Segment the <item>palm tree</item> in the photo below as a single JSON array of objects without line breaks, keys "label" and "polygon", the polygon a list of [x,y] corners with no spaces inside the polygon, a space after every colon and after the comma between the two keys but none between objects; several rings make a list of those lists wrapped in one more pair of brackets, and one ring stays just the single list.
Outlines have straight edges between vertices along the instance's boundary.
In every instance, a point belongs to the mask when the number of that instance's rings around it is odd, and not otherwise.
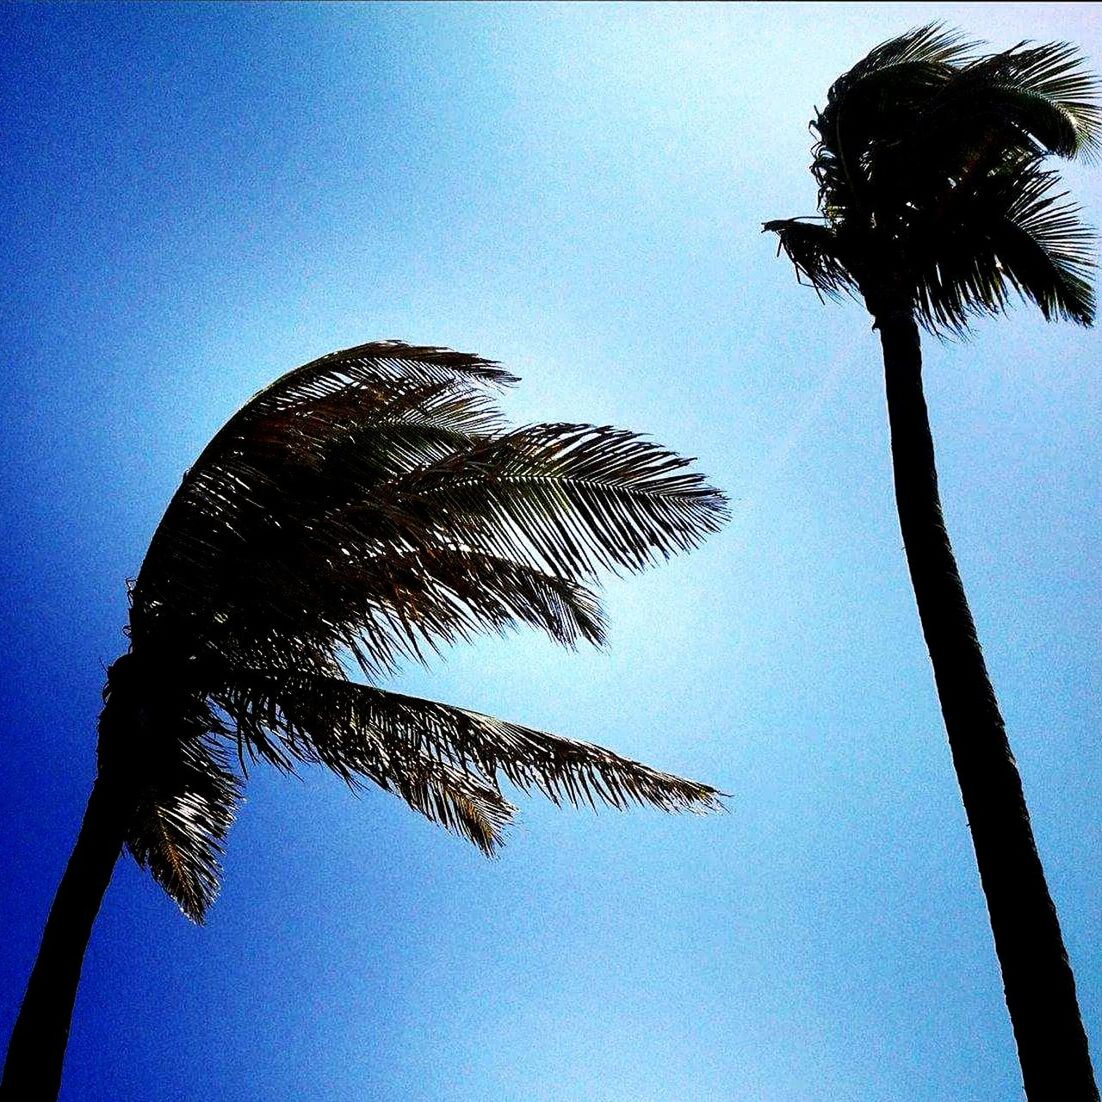
[{"label": "palm tree", "polygon": [[654,770],[601,748],[349,679],[355,667],[375,684],[404,659],[423,660],[444,644],[525,623],[565,645],[604,640],[602,609],[590,587],[598,570],[631,571],[695,545],[725,519],[725,500],[679,457],[626,431],[565,423],[507,429],[487,388],[516,381],[496,364],[473,355],[385,341],[336,352],[290,372],[253,397],[213,438],[172,499],[130,592],[129,650],[109,668],[99,726],[98,771],[78,840],[57,893],[10,1045],[0,1095],[19,1100],[56,1098],[82,957],[102,898],[124,845],[190,918],[200,923],[218,888],[218,857],[249,767],[260,759],[288,772],[301,762],[325,764],[353,787],[372,782],[492,854],[515,810],[502,794],[497,777],[561,803],[651,804],[667,811],[716,807],[715,789]]},{"label": "palm tree", "polygon": [[813,173],[818,184],[820,218],[766,222],[800,275],[823,295],[860,297],[874,319],[883,349],[895,487],[905,551],[986,899],[1028,1098],[1098,1099],[1070,968],[1034,841],[1021,786],[942,517],[930,430],[922,387],[919,326],[938,335],[964,332],[973,316],[1001,312],[1015,294],[1038,305],[1044,316],[1090,325],[1095,307],[1088,281],[1093,239],[1045,166],[1050,155],[1070,158],[1098,147],[1102,127],[1097,84],[1073,45],[1020,43],[1005,52],[986,55],[935,24],[884,42],[835,82],[814,121]]}]

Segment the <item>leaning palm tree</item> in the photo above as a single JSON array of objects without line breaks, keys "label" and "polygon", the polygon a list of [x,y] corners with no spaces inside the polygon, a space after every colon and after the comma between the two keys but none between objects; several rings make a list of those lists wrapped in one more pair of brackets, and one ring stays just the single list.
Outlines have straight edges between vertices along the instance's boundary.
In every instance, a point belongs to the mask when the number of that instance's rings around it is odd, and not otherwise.
[{"label": "leaning palm tree", "polygon": [[[172,499],[130,592],[129,650],[109,668],[99,724],[98,772],[78,839],[57,894],[11,1041],[0,1094],[17,1100],[56,1098],[83,953],[115,864],[124,846],[192,920],[201,921],[218,888],[218,857],[248,770],[258,760],[288,771],[300,763],[321,763],[355,787],[370,781],[492,854],[515,810],[502,793],[498,777],[561,803],[650,804],[669,811],[715,807],[717,791],[592,747],[466,710],[374,687],[404,659],[423,660],[444,644],[520,624],[537,627],[561,644],[603,641],[603,615],[591,586],[598,570],[631,571],[695,545],[725,519],[725,499],[686,468],[689,461],[623,430],[551,423],[508,430],[488,389],[514,380],[496,364],[473,355],[386,341],[337,352],[294,370],[254,396],[213,438]],[[349,678],[358,668],[369,684]]]},{"label": "leaning palm tree", "polygon": [[816,134],[812,170],[818,184],[821,218],[766,222],[797,270],[819,293],[860,297],[874,319],[883,350],[897,504],[906,555],[986,898],[1028,1098],[1090,1100],[1098,1098],[1068,960],[1031,831],[1024,795],[943,521],[921,372],[919,326],[934,334],[962,333],[976,315],[1001,312],[1015,295],[1035,303],[1046,317],[1091,324],[1095,303],[1088,283],[1092,238],[1045,165],[1050,155],[1071,158],[1097,148],[1102,129],[1096,82],[1073,45],[1021,45],[988,55],[932,24],[882,44],[835,82],[811,126]]}]

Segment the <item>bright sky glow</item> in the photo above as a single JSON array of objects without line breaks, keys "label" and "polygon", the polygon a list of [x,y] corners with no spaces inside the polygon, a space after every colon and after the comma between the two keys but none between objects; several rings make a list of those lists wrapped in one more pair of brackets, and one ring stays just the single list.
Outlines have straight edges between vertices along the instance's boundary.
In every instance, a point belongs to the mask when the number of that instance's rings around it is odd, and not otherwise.
[{"label": "bright sky glow", "polygon": [[[524,380],[505,402],[517,420],[584,420],[636,429],[688,454],[734,499],[734,522],[701,551],[609,588],[610,650],[567,654],[530,635],[461,648],[428,671],[409,670],[393,686],[592,741],[731,792],[728,814],[707,818],[559,811],[531,797],[501,858],[492,862],[379,792],[354,800],[337,781],[312,772],[293,782],[257,769],[229,843],[223,891],[204,929],[190,926],[129,859],[119,864],[86,959],[62,1094],[68,1100],[256,1099],[781,1102],[1001,1102],[1019,1096],[1017,1067],[980,890],[906,574],[892,498],[878,344],[860,307],[819,304],[759,232],[762,220],[814,212],[807,123],[832,80],[883,38],[938,18],[1000,48],[1024,38],[1074,40],[1102,69],[1102,27],[1092,4],[735,4],[731,5],[8,5],[1,8],[0,315],[7,351],[0,392],[7,446],[0,477],[3,602],[0,1026],[6,1037],[91,784],[103,669],[124,648],[125,591],[170,494],[207,439],[251,393],[283,371],[330,350],[381,337],[445,345],[499,359]],[[1102,1072],[1102,812],[1098,337],[1022,310],[977,326],[969,343],[926,344],[927,385],[949,527],[1019,763],[1098,1067]],[[1102,171],[1074,165],[1066,176],[1090,223],[1102,226]]]}]

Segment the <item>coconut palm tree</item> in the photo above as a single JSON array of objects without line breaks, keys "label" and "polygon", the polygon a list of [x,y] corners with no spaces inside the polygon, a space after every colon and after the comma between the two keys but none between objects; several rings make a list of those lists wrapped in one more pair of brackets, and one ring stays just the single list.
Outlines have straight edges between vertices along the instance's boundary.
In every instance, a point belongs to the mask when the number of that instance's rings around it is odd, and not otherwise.
[{"label": "coconut palm tree", "polygon": [[1035,845],[1021,785],[943,521],[921,373],[920,326],[935,335],[962,333],[976,315],[1001,312],[1015,295],[1035,303],[1047,319],[1063,318],[1088,326],[1095,312],[1088,278],[1093,240],[1047,166],[1050,155],[1071,158],[1097,148],[1102,131],[1097,82],[1071,44],[1022,44],[988,55],[934,24],[883,43],[835,82],[814,121],[813,173],[818,184],[820,218],[768,222],[800,276],[828,297],[849,294],[865,301],[882,343],[895,487],[905,551],[986,898],[1028,1098],[1098,1099],[1064,944]]},{"label": "coconut palm tree", "polygon": [[[631,571],[695,545],[725,519],[724,497],[686,469],[689,461],[623,430],[553,423],[508,430],[488,389],[515,380],[497,365],[474,355],[386,341],[337,352],[294,370],[254,396],[214,437],[171,500],[130,593],[129,650],[109,668],[99,726],[98,772],[80,833],[52,908],[10,1046],[1,1091],[6,1100],[55,1098],[82,959],[99,905],[124,845],[190,918],[200,923],[218,888],[218,857],[249,767],[261,760],[288,772],[302,762],[326,765],[354,787],[372,782],[491,854],[515,810],[502,793],[498,777],[559,802],[705,810],[717,805],[715,789],[648,768],[604,749],[375,686],[404,659],[423,660],[444,644],[527,624],[565,645],[603,640],[603,615],[591,586],[598,570]],[[349,679],[357,667],[369,684]]]}]

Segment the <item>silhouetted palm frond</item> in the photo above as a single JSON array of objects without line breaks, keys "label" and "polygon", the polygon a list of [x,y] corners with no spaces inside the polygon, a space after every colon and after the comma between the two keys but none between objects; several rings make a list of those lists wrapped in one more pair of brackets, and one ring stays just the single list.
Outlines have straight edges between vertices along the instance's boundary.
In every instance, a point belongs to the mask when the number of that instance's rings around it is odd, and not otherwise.
[{"label": "silhouetted palm frond", "polygon": [[776,233],[778,240],[778,254],[783,250],[796,269],[798,279],[804,280],[818,292],[831,298],[858,294],[858,286],[851,268],[844,258],[844,246],[837,232],[829,225],[798,219],[770,220],[763,224],[763,232]]},{"label": "silhouetted palm frond", "polygon": [[509,429],[487,388],[516,381],[495,363],[446,350],[385,342],[335,353],[295,370],[261,391],[230,419],[188,471],[157,530],[131,593],[131,654],[113,668],[105,729],[138,729],[157,747],[128,845],[191,918],[200,919],[217,886],[217,852],[232,816],[238,781],[228,762],[261,759],[288,770],[298,762],[322,763],[354,785],[370,780],[491,853],[514,810],[498,788],[498,776],[559,801],[651,804],[666,810],[714,806],[715,790],[649,769],[606,750],[348,681],[344,660],[351,657],[372,680],[454,641],[525,624],[566,645],[604,640],[603,614],[591,586],[600,570],[634,571],[696,545],[726,519],[725,500],[677,455],[623,430],[565,423]]},{"label": "silhouetted palm frond", "polygon": [[[485,836],[463,831],[489,853],[502,841],[499,830],[515,810],[500,797],[498,773],[522,790],[538,790],[555,802],[595,805],[600,802],[622,808],[633,802],[672,811],[715,808],[717,794],[710,787],[659,772],[600,748],[443,704],[386,691],[337,677],[300,673],[242,671],[229,687],[212,694],[230,718],[244,751],[290,769],[295,761],[323,763],[353,786],[363,777],[398,795],[437,775],[476,786],[474,791],[494,798],[495,829]],[[447,821],[435,803],[422,800],[415,809],[435,821]]]},{"label": "silhouetted palm frond", "polygon": [[218,858],[240,797],[240,783],[231,766],[226,730],[199,686],[202,680],[195,669],[167,667],[133,652],[121,656],[110,668],[99,725],[98,753],[100,774],[113,780],[136,806],[126,829],[125,842],[135,858],[194,921],[199,921],[218,890]]},{"label": "silhouetted palm frond", "polygon": [[1067,202],[1055,174],[1042,171],[1038,162],[984,178],[924,226],[922,216],[916,214],[910,259],[919,315],[931,329],[962,331],[971,315],[1003,311],[1014,293],[1036,304],[1046,319],[1065,318],[1088,326],[1094,317],[1095,299],[1088,277],[1093,266],[1094,234],[1081,223],[1078,207]]}]

